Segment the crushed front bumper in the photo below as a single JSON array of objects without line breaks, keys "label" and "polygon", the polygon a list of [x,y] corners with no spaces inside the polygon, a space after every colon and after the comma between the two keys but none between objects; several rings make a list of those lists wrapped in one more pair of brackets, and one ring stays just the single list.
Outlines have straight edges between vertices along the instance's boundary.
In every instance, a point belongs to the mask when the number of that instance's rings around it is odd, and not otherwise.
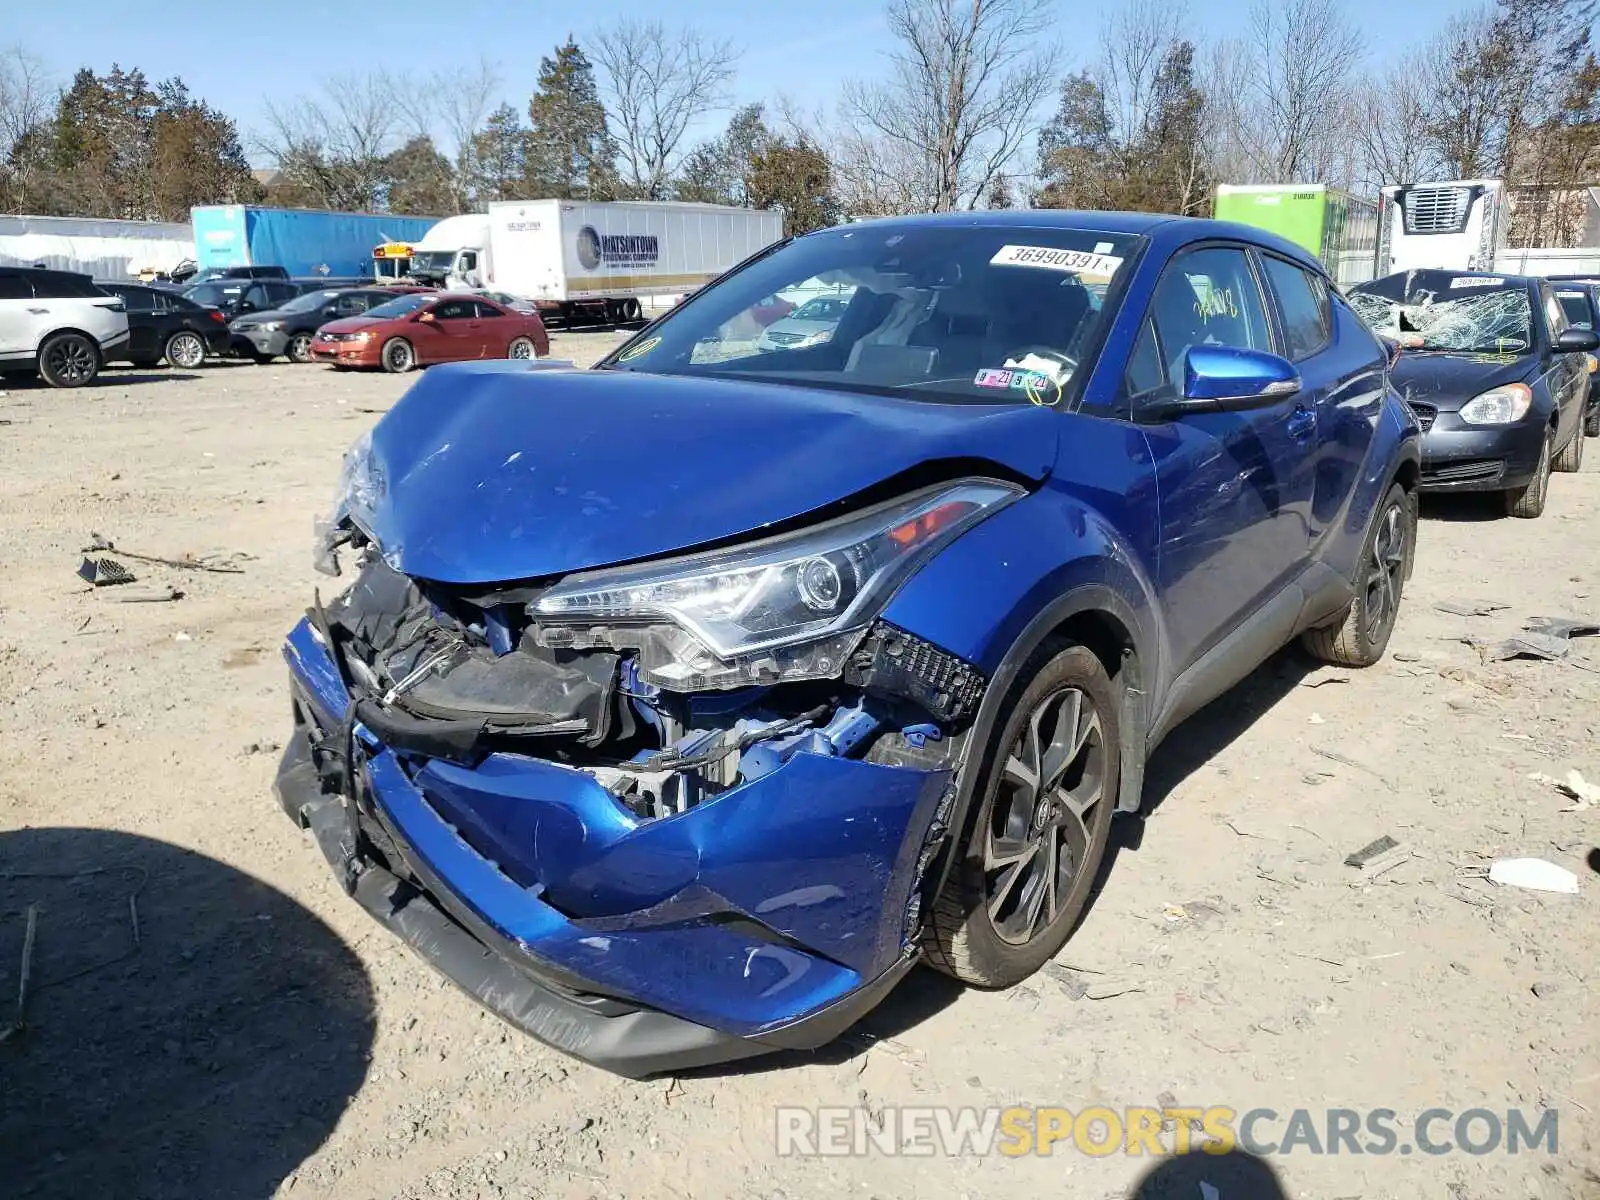
[{"label": "crushed front bumper", "polygon": [[235,327],[232,331],[232,350],[243,355],[271,358],[286,355],[289,335],[281,329],[268,330],[260,327]]},{"label": "crushed front bumper", "polygon": [[[778,769],[676,816],[641,822],[613,801],[583,772],[523,756],[494,753],[473,770],[395,751],[359,722],[355,727],[359,821],[371,853],[355,877],[354,894],[368,911],[487,1008],[551,1046],[615,1073],[638,1078],[784,1050],[815,1048],[834,1039],[879,1002],[914,963],[915,893],[937,818],[948,798],[949,774],[800,754]],[[312,752],[343,720],[349,704],[335,664],[304,621],[286,646],[297,722],[275,788],[286,813],[314,834],[329,864],[344,871],[350,813]],[[532,844],[562,846],[561,856],[540,860],[549,882],[511,876],[499,863]]]}]

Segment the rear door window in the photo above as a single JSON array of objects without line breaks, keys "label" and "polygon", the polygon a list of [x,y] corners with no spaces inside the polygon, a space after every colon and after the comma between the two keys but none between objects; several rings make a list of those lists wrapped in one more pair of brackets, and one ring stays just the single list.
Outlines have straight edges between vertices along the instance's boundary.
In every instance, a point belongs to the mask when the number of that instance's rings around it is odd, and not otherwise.
[{"label": "rear door window", "polygon": [[1265,254],[1262,259],[1266,276],[1277,300],[1290,360],[1299,361],[1317,353],[1329,343],[1331,330],[1329,304],[1326,288],[1321,280],[1290,262]]},{"label": "rear door window", "polygon": [[0,300],[31,299],[35,297],[30,279],[18,272],[8,272],[0,269]]}]

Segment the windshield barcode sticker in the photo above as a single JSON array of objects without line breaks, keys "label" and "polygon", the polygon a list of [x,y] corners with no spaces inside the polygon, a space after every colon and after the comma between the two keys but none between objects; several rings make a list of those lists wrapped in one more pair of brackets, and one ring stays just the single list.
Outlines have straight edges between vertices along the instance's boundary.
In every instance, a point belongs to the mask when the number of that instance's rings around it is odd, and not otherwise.
[{"label": "windshield barcode sticker", "polygon": [[1497,287],[1506,283],[1507,279],[1496,277],[1459,277],[1451,280],[1449,286],[1452,290],[1483,287]]},{"label": "windshield barcode sticker", "polygon": [[991,265],[1013,265],[1108,277],[1114,274],[1124,261],[1121,257],[1105,254],[1037,246],[1005,245],[991,259]]}]

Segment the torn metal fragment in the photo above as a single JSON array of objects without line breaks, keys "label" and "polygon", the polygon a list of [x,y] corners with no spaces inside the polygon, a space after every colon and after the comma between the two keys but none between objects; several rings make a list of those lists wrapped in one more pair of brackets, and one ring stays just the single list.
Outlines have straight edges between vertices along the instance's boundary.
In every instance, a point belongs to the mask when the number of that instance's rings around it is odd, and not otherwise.
[{"label": "torn metal fragment", "polygon": [[96,587],[119,585],[134,582],[136,578],[133,573],[117,561],[107,557],[93,558],[85,556],[77,572],[80,578]]},{"label": "torn metal fragment", "polygon": [[1523,623],[1524,630],[1557,638],[1568,639],[1575,637],[1594,636],[1600,635],[1600,622],[1588,621],[1562,617],[1530,617]]}]

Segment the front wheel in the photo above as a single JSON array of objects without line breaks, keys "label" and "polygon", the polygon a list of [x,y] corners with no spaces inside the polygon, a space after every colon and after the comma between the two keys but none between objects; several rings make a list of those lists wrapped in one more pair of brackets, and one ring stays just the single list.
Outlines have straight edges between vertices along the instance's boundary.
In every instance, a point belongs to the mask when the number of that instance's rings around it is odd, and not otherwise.
[{"label": "front wheel", "polygon": [[1505,505],[1508,515],[1522,519],[1531,519],[1540,517],[1545,509],[1552,466],[1552,447],[1554,435],[1552,430],[1545,438],[1534,477],[1525,486],[1505,492]]},{"label": "front wheel", "polygon": [[1367,533],[1360,560],[1354,597],[1342,620],[1332,625],[1307,631],[1302,638],[1303,645],[1314,657],[1335,665],[1350,667],[1370,667],[1382,658],[1395,625],[1413,550],[1412,541],[1415,525],[1411,496],[1397,483],[1390,488]]},{"label": "front wheel", "polygon": [[199,367],[203,362],[206,352],[206,345],[200,336],[191,331],[181,330],[172,335],[167,341],[164,354],[167,360],[172,366],[182,369],[191,369]]},{"label": "front wheel", "polygon": [[533,359],[537,357],[536,347],[532,339],[526,336],[520,336],[512,339],[508,347],[507,357],[511,359]]},{"label": "front wheel", "polygon": [[1109,840],[1119,777],[1120,732],[1115,692],[1101,661],[1087,648],[1069,645],[1047,658],[1013,704],[982,762],[987,773],[975,817],[944,890],[933,907],[923,939],[931,966],[964,982],[986,988],[1008,987],[1028,977],[1053,957],[1066,942],[1083,911]]},{"label": "front wheel", "polygon": [[67,332],[53,335],[44,342],[39,354],[39,372],[49,385],[60,388],[73,388],[85,386],[96,379],[101,363],[98,347],[91,339],[79,333]]},{"label": "front wheel", "polygon": [[385,370],[391,373],[404,373],[410,370],[416,365],[415,352],[410,343],[402,338],[394,338],[384,344],[381,353],[381,361]]},{"label": "front wheel", "polygon": [[287,342],[286,351],[287,356],[293,363],[307,363],[311,361],[312,334],[305,332],[300,332],[292,335]]},{"label": "front wheel", "polygon": [[1586,414],[1583,431],[1585,436],[1593,438],[1600,437],[1600,406],[1596,406]]}]

